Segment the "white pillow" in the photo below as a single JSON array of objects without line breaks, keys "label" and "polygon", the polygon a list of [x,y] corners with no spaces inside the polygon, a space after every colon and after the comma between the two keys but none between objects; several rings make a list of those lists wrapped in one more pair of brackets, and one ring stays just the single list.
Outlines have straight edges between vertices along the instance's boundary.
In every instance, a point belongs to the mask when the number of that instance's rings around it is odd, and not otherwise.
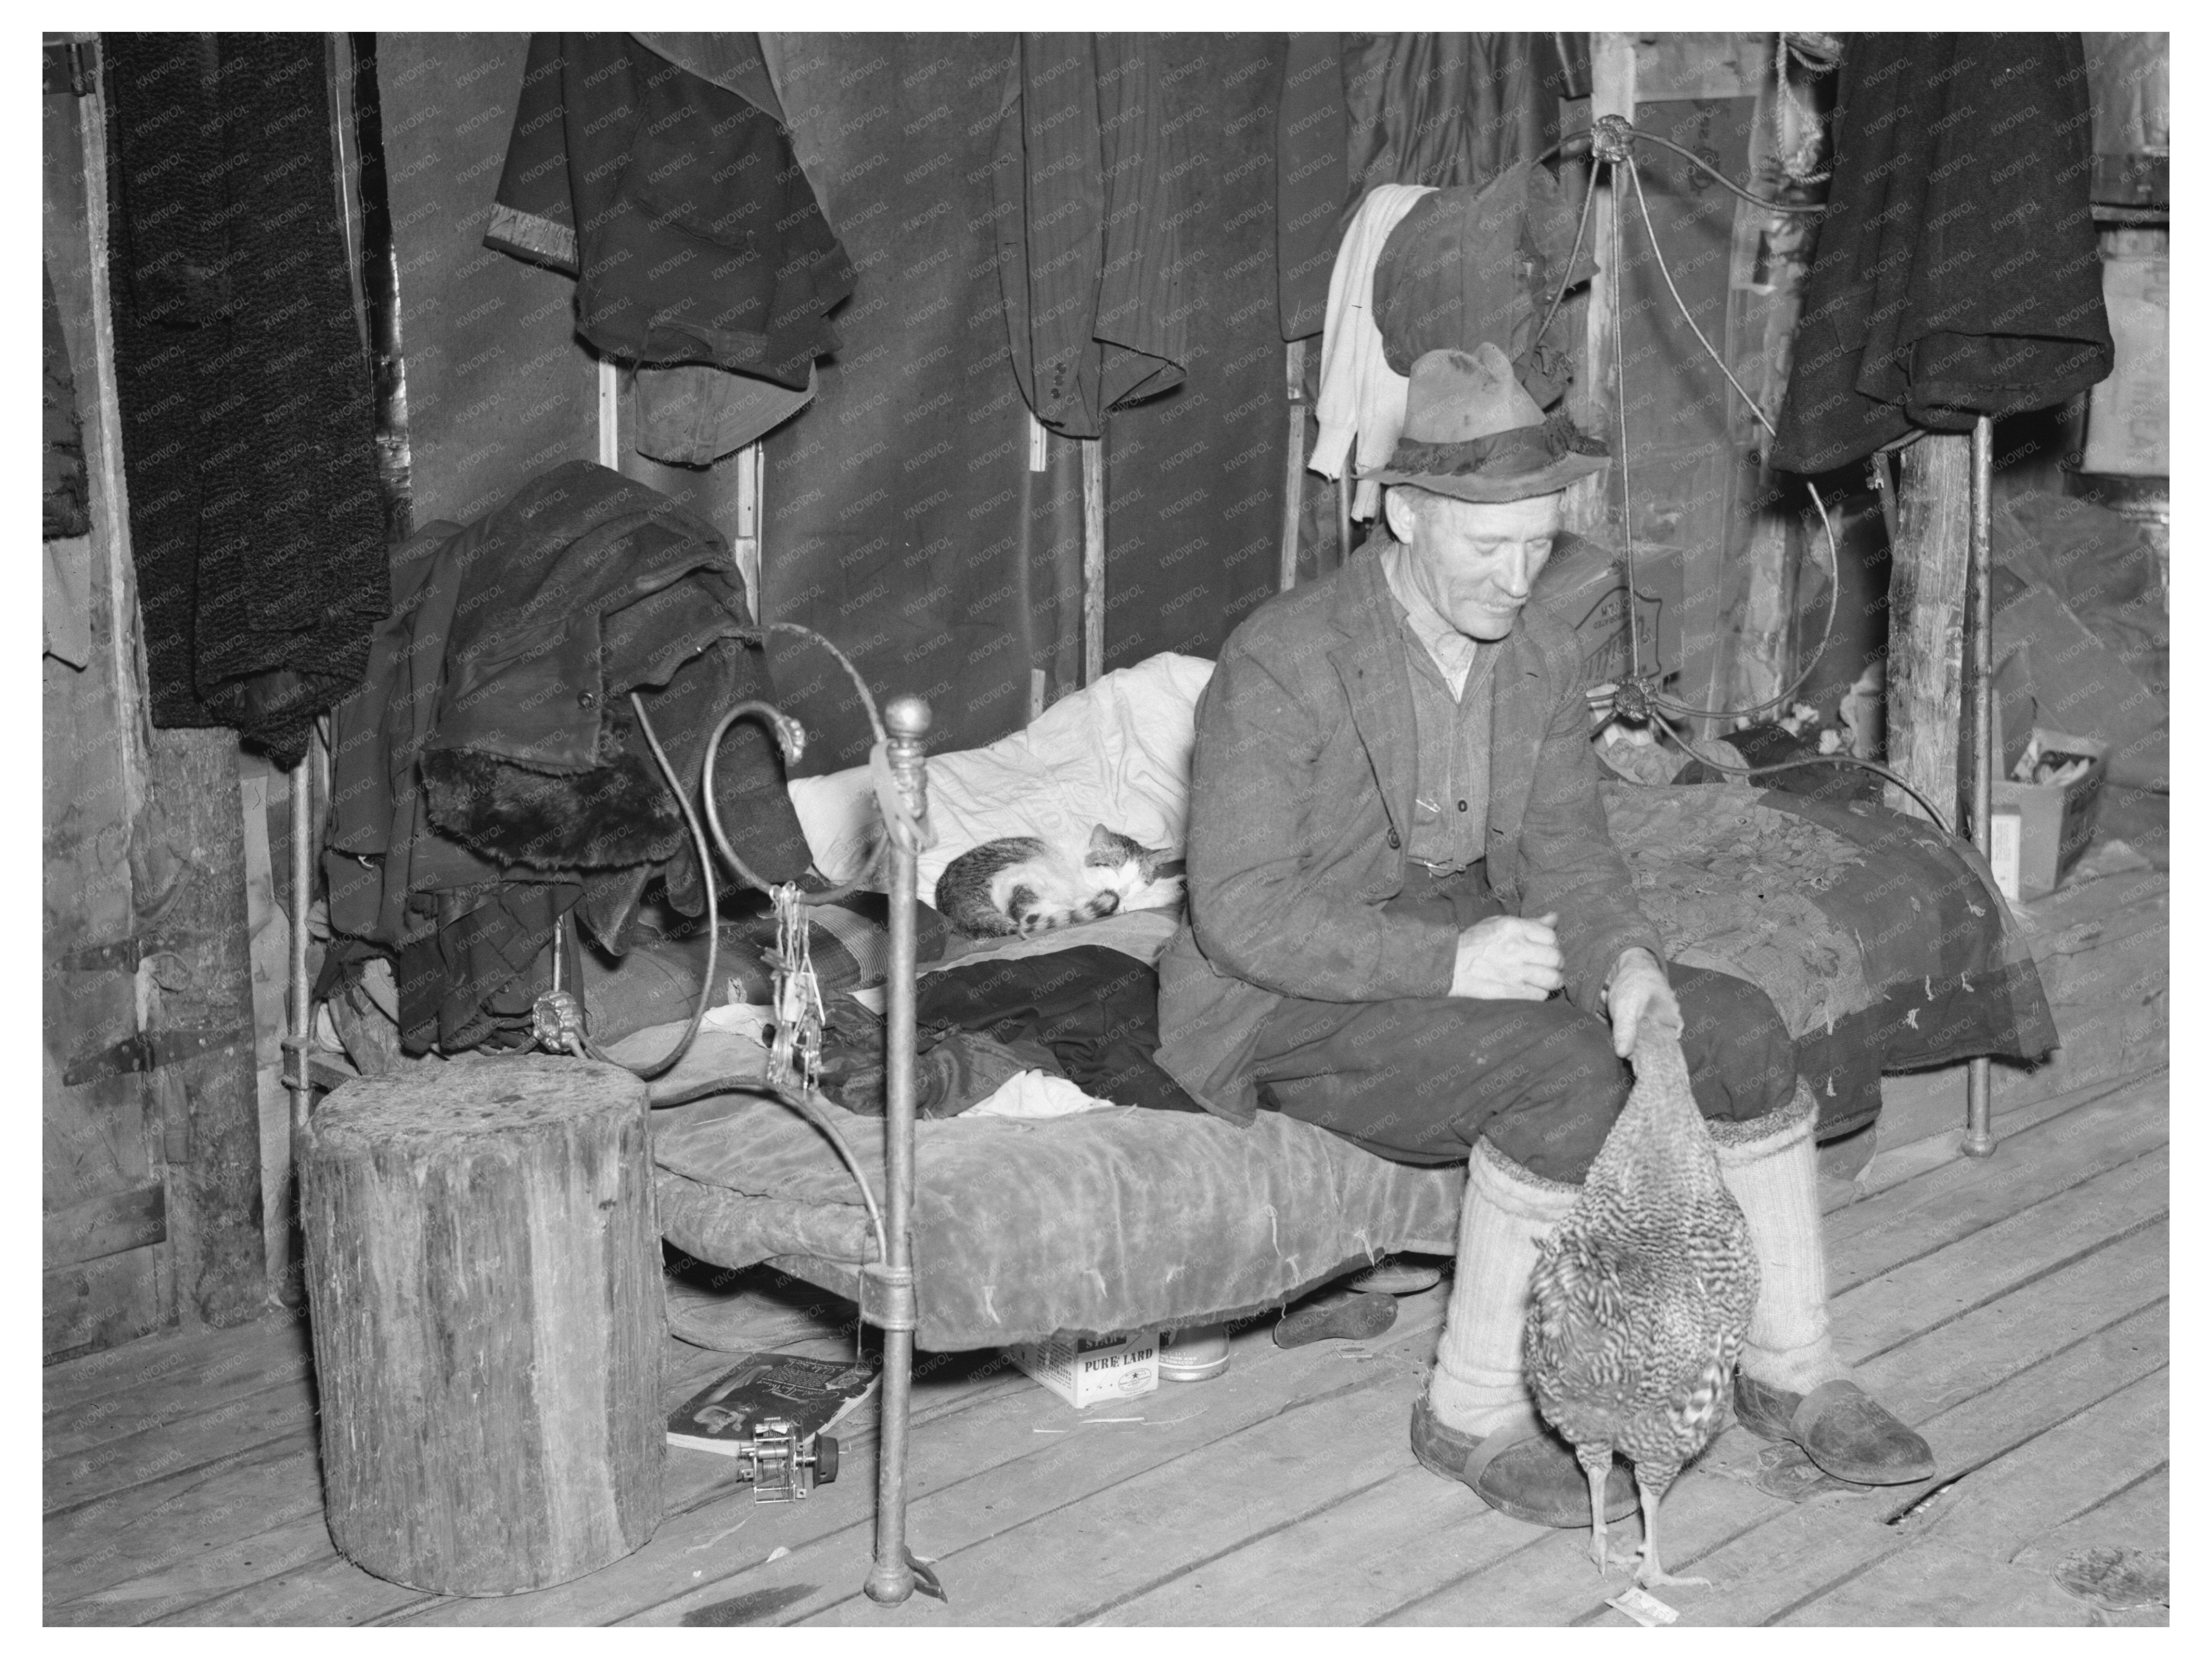
[{"label": "white pillow", "polygon": [[[1207,659],[1163,653],[1133,666],[1108,673],[1094,684],[1057,702],[1030,726],[985,748],[932,756],[927,760],[928,806],[938,842],[919,860],[919,895],[930,902],[939,875],[960,854],[985,842],[1024,834],[1081,843],[1098,823],[1181,857],[1187,819],[1194,706],[1213,669]],[[860,868],[875,836],[876,808],[866,766],[792,783],[792,800],[819,868],[836,882],[848,879]]]}]

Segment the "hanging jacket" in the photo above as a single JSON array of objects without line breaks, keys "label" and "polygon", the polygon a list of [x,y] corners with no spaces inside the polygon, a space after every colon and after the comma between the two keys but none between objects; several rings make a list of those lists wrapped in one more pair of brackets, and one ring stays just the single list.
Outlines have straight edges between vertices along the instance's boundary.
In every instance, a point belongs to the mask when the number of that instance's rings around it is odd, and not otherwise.
[{"label": "hanging jacket", "polygon": [[1343,72],[1349,178],[1356,191],[1387,182],[1480,187],[1516,161],[1531,158],[1557,136],[1561,68],[1556,34],[1502,33],[1412,33],[1344,36]]},{"label": "hanging jacket", "polygon": [[1161,394],[1182,383],[1189,347],[1179,276],[1184,141],[1166,119],[1165,94],[1148,46],[1136,34],[1024,34],[1001,102],[995,173],[1000,281],[1017,380],[1039,422],[1073,438],[1099,437],[1108,410]]},{"label": "hanging jacket", "polygon": [[1382,338],[1386,364],[1394,374],[1409,376],[1413,362],[1432,349],[1470,350],[1487,340],[1506,352],[1519,382],[1541,408],[1549,410],[1565,395],[1572,374],[1565,329],[1556,321],[1543,341],[1536,336],[1554,295],[1594,276],[1595,264],[1586,244],[1571,270],[1567,258],[1574,246],[1577,211],[1548,170],[1525,161],[1510,167],[1485,185],[1441,188],[1417,203],[1391,232],[1375,264],[1370,314]]},{"label": "hanging jacket", "polygon": [[152,722],[161,727],[230,726],[281,767],[298,761],[314,719],[359,684],[372,631],[386,612],[386,557],[372,374],[355,303],[333,169],[333,117],[323,38],[312,33],[109,33],[101,41],[108,104],[115,380]]},{"label": "hanging jacket", "polygon": [[640,451],[661,459],[702,465],[752,441],[798,410],[813,394],[815,362],[838,345],[827,314],[852,294],[856,275],[796,159],[756,37],[748,34],[651,36],[698,74],[623,34],[534,34],[485,245],[576,276],[578,331],[603,355],[641,365]]},{"label": "hanging jacket", "polygon": [[2113,361],[2089,191],[2092,166],[2089,92],[2079,33],[1854,34],[1846,43],[1835,114],[1835,160],[1770,464],[1799,472],[1820,472],[1861,459],[1914,428],[1966,431],[1978,414],[2002,415],[2053,405],[2106,378]]},{"label": "hanging jacket", "polygon": [[1516,161],[1531,160],[1560,136],[1559,100],[1588,91],[1588,54],[1581,33],[1292,34],[1286,56],[1279,106],[1278,145],[1279,276],[1283,337],[1305,338],[1322,327],[1331,257],[1341,240],[1348,210],[1374,185],[1389,183],[1481,188]]},{"label": "hanging jacket", "polygon": [[[375,638],[363,686],[334,712],[332,814],[325,866],[332,928],[400,953],[404,1037],[414,1049],[471,1030],[471,1014],[532,964],[545,929],[572,905],[604,947],[619,951],[647,882],[661,875],[678,908],[696,915],[704,899],[681,811],[638,731],[627,694],[638,690],[677,775],[695,794],[707,735],[732,703],[774,696],[726,544],[713,527],[662,495],[603,467],[580,460],[541,473],[480,522],[425,526],[393,562],[394,614]],[[738,722],[718,751],[716,805],[750,864],[771,879],[796,879],[811,860],[768,738],[756,721]],[[554,889],[550,910],[517,889]],[[487,970],[484,950],[508,966]]]}]

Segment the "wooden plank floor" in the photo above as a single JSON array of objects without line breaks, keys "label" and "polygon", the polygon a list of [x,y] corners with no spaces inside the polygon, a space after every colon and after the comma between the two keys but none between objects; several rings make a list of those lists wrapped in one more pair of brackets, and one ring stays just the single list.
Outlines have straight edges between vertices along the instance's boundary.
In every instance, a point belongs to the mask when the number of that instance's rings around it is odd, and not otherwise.
[{"label": "wooden plank floor", "polygon": [[[911,1544],[936,1564],[952,1599],[879,1609],[860,1594],[872,1547],[873,1422],[848,1423],[847,1477],[801,1504],[758,1507],[717,1456],[671,1452],[666,1521],[643,1551],[580,1582],[506,1599],[433,1598],[375,1578],[334,1554],[321,1516],[308,1351],[295,1320],[126,1347],[46,1372],[44,1608],[52,1624],[1321,1625],[1623,1624],[1578,1535],[1514,1522],[1412,1463],[1405,1429],[1442,1317],[1443,1290],[1405,1300],[1397,1326],[1376,1340],[1277,1351],[1263,1323],[1239,1334],[1227,1374],[1080,1417],[990,1355],[922,1356],[912,1449]],[[1861,1376],[1936,1447],[1939,1476],[1916,1487],[1842,1488],[1738,1428],[1721,1438],[1666,1499],[1669,1566],[1712,1577],[1715,1588],[1668,1592],[1687,1625],[2164,1623],[2163,1607],[2108,1608],[2061,1589],[2058,1569],[2094,1548],[2167,1548],[2167,1078],[2164,1071],[2002,1113],[1997,1154],[1969,1163],[1933,1139],[1887,1154],[1828,1221],[1837,1337]],[[763,1344],[833,1353],[841,1339],[792,1303],[763,1293],[747,1304]],[[672,1405],[721,1368],[720,1357],[670,1341],[666,1390]]]}]

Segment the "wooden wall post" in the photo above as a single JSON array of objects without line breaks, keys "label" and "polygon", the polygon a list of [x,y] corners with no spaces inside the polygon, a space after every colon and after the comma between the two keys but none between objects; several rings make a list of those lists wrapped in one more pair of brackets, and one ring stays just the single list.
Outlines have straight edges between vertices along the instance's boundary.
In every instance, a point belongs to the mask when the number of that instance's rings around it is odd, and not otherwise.
[{"label": "wooden wall post", "polygon": [[[1762,460],[1745,463],[1739,485],[1749,493],[1729,522],[1732,561],[1741,563],[1742,586],[1731,641],[1723,650],[1729,663],[1725,704],[1750,707],[1778,694],[1798,672],[1796,612],[1805,538],[1799,531],[1808,501],[1802,488],[1782,483]],[[1797,248],[1798,228],[1784,216],[1772,216],[1740,202],[1732,255],[1728,340],[1723,349],[1771,420],[1778,420],[1790,375],[1807,265]],[[1760,72],[1757,83],[1750,150],[1753,186],[1765,193],[1777,153],[1776,123],[1782,123],[1784,143],[1795,145],[1806,115],[1796,99],[1781,97],[1772,75]],[[1747,415],[1731,414],[1761,459],[1770,441]],[[1753,284],[1754,267],[1764,243],[1770,260],[1765,287]]]},{"label": "wooden wall post", "polygon": [[[1617,274],[1611,270],[1613,218],[1617,204],[1607,170],[1591,163],[1592,189],[1595,190],[1589,240],[1599,269],[1589,289],[1582,366],[1570,394],[1570,414],[1582,431],[1605,438],[1610,451],[1620,448],[1613,375],[1619,323]],[[1590,119],[1613,113],[1632,120],[1636,100],[1636,37],[1631,33],[1592,33],[1590,36],[1592,87]],[[1610,514],[1610,495],[1621,472],[1618,453],[1608,471],[1576,481],[1565,494],[1564,525],[1577,533],[1603,532]]]},{"label": "wooden wall post", "polygon": [[179,1281],[192,1311],[211,1326],[232,1326],[258,1317],[266,1303],[268,1263],[263,1231],[263,1178],[246,871],[236,734],[226,728],[155,731],[151,745],[146,795],[137,831],[145,852],[133,859],[134,901],[142,934],[155,932],[164,947],[141,969],[150,982],[148,1031],[205,1034],[206,1051],[154,1071],[155,1083],[174,1133],[171,1140],[171,1235],[177,1243]]},{"label": "wooden wall post", "polygon": [[[147,723],[143,648],[130,537],[110,296],[106,105],[94,76],[85,94],[54,93],[45,131],[46,251],[70,322],[92,517],[90,635],[98,659],[43,688],[46,759],[64,795],[49,794],[47,879],[76,883],[47,892],[46,966],[53,1026],[44,1105],[48,1139],[46,1348],[49,1356],[127,1340],[165,1322],[239,1324],[264,1310],[267,1283],[244,849],[235,734],[223,730],[153,732]],[[65,1143],[86,1134],[82,1158]]]},{"label": "wooden wall post", "polygon": [[[1889,764],[1957,821],[1959,731],[1963,687],[1962,640],[1970,542],[1971,440],[1964,434],[1925,434],[1903,451],[1897,545],[1893,549],[1889,591],[1890,629],[1887,713]],[[1926,817],[1903,791],[1885,785],[1886,803],[1894,810]]]},{"label": "wooden wall post", "polygon": [[1104,454],[1105,437],[1081,440],[1083,511],[1083,684],[1094,684],[1104,672],[1106,611],[1108,607],[1107,547],[1107,503]]},{"label": "wooden wall post", "polygon": [[1308,410],[1304,389],[1307,342],[1302,339],[1287,343],[1285,356],[1285,394],[1287,405],[1284,497],[1278,574],[1278,592],[1288,592],[1297,580],[1299,529],[1303,515]]}]

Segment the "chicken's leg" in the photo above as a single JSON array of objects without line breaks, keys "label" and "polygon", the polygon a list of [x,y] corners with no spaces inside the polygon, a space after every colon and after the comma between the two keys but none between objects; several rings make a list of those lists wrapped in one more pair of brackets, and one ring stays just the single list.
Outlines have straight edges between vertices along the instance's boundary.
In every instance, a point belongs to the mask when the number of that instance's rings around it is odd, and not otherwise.
[{"label": "chicken's leg", "polygon": [[1646,1588],[1663,1586],[1711,1586],[1712,1581],[1702,1577],[1671,1575],[1665,1571],[1660,1559],[1656,1538],[1656,1516],[1665,1486],[1656,1489],[1645,1481],[1640,1467],[1637,1474],[1644,1528],[1641,1558],[1636,1574],[1636,1583]]},{"label": "chicken's leg", "polygon": [[1588,1479],[1592,1518],[1591,1556],[1601,1574],[1614,1565],[1608,1554],[1606,1489],[1613,1460],[1613,1450],[1609,1444],[1588,1448],[1577,1446],[1575,1453]]}]

